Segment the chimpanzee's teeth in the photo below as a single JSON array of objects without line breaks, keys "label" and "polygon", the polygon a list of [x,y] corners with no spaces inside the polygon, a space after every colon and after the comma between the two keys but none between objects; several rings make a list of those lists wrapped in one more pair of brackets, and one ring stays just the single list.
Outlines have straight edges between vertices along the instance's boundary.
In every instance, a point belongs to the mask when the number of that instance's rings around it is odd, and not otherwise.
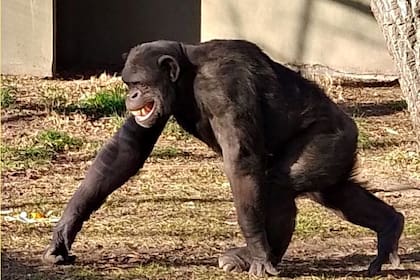
[{"label": "chimpanzee's teeth", "polygon": [[149,111],[152,111],[147,108],[144,107],[140,109],[135,111],[131,111],[132,114],[136,116],[145,116],[149,113],[151,112]]},{"label": "chimpanzee's teeth", "polygon": [[136,117],[143,119],[147,119],[151,114],[154,109],[153,102],[151,106],[150,107],[150,103],[149,103],[145,106],[137,110],[133,111],[130,113]]}]

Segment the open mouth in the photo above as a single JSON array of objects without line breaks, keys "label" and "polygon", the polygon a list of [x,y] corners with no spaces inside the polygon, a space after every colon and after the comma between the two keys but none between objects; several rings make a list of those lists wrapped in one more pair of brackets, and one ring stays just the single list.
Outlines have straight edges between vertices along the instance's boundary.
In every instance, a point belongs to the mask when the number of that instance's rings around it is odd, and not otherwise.
[{"label": "open mouth", "polygon": [[148,119],[152,115],[155,110],[155,102],[152,101],[145,104],[144,106],[137,110],[131,111],[131,115],[132,113],[138,121],[144,121]]}]

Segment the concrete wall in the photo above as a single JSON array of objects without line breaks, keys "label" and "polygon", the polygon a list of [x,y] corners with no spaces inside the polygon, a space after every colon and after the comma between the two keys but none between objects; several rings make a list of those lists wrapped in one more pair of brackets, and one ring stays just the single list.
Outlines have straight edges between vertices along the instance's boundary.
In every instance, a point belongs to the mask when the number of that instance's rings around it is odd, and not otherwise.
[{"label": "concrete wall", "polygon": [[291,1],[279,0],[202,0],[202,16],[201,39],[205,41],[215,38],[232,38],[245,39],[255,42],[278,61],[305,63],[318,63],[344,70],[383,72],[394,72],[394,66],[376,21],[370,11],[369,0],[295,0]]},{"label": "concrete wall", "polygon": [[53,59],[53,0],[1,0],[1,72],[7,74],[30,74],[40,76],[48,76],[52,75]]},{"label": "concrete wall", "polygon": [[119,1],[111,0],[57,0],[57,67],[66,69],[77,68],[114,68],[118,70],[123,65],[121,55],[132,47],[142,42],[160,39],[178,40],[189,42],[200,42],[201,0],[179,0],[175,1],[159,0],[123,0]]},{"label": "concrete wall", "polygon": [[[338,69],[359,71],[394,72],[394,67],[377,24],[370,11],[369,4],[370,0],[229,0],[153,0],[1,0],[1,13],[2,73],[27,74],[46,76],[50,75],[54,62],[60,70],[96,68],[119,70],[122,65],[121,54],[127,51],[133,46],[142,42],[160,39],[170,39],[188,42],[204,41],[215,38],[243,38],[257,43],[269,54],[279,61],[313,63],[325,64]],[[54,10],[56,20],[54,29]],[[57,50],[54,55],[54,44]]]}]

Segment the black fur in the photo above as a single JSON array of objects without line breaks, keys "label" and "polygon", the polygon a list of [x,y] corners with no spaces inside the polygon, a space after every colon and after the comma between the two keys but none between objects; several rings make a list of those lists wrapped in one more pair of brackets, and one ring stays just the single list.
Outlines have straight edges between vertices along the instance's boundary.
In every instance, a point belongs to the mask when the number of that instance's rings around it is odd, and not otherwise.
[{"label": "black fur", "polygon": [[228,271],[249,269],[250,275],[278,274],[274,266],[280,261],[287,248],[293,233],[296,213],[295,197],[300,194],[306,194],[318,202],[334,210],[352,222],[376,231],[378,235],[378,256],[369,267],[370,275],[379,272],[382,264],[390,258],[394,263],[398,262],[398,241],[403,227],[404,217],[390,206],[370,194],[352,178],[356,159],[357,128],[353,120],[332,102],[319,87],[287,68],[273,61],[251,42],[231,40],[217,40],[195,45],[185,45],[177,42],[159,41],[143,44],[131,49],[121,76],[129,88],[126,104],[136,117],[130,117],[119,131],[100,152],[82,184],[68,204],[60,221],[54,231],[53,240],[43,256],[46,261],[55,263],[69,260],[68,253],[76,235],[91,213],[99,207],[110,193],[120,186],[143,165],[169,116],[173,115],[181,126],[223,156],[224,167],[231,186],[240,226],[248,246],[229,250],[219,260],[220,267]]}]

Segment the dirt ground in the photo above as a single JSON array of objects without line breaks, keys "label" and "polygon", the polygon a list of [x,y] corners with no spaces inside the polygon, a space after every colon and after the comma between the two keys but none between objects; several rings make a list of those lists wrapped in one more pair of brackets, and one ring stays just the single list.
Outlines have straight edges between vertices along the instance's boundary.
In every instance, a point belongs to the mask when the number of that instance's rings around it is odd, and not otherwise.
[{"label": "dirt ground", "polygon": [[[1,125],[2,129],[1,275],[3,279],[249,279],[247,273],[225,273],[217,267],[217,257],[226,249],[244,242],[238,227],[229,187],[221,167],[221,160],[203,144],[182,132],[174,123],[170,123],[141,172],[110,196],[106,203],[88,221],[74,243],[72,253],[78,257],[73,265],[51,267],[41,264],[40,257],[51,237],[54,222],[49,218],[60,216],[64,206],[83,178],[98,149],[116,130],[122,121],[121,117],[111,115],[93,118],[82,112],[70,112],[59,109],[77,102],[83,97],[122,86],[119,78],[102,75],[96,78],[69,81],[7,76],[2,76],[2,94],[9,97],[2,105]],[[401,266],[395,268],[385,265],[382,275],[374,279],[420,279],[420,157],[415,145],[413,131],[399,88],[347,88],[326,85],[327,93],[356,119],[360,132],[359,151],[360,179],[369,182],[368,187],[378,196],[391,204],[406,216],[406,227],[400,243]],[[299,213],[295,235],[283,261],[279,266],[281,278],[312,279],[363,279],[369,262],[375,255],[376,238],[374,233],[343,221],[327,210],[302,197],[298,202]],[[62,140],[63,146],[41,137],[56,130],[80,141]],[[30,215],[48,215],[45,219],[36,219],[33,224],[9,219],[24,211]]]}]

